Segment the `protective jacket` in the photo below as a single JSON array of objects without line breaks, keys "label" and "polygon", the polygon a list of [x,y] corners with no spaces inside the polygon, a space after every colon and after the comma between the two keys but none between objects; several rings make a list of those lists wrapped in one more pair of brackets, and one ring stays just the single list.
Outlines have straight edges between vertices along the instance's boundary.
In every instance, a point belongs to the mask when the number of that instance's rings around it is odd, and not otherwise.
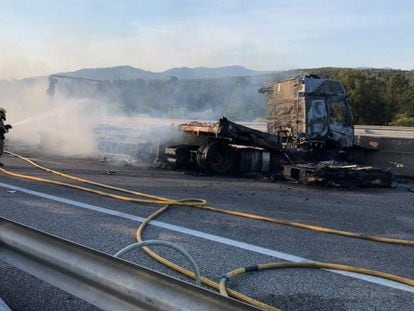
[{"label": "protective jacket", "polygon": [[8,132],[11,127],[9,124],[5,125],[4,126],[4,122],[1,118],[0,121],[0,139],[2,140],[6,139],[5,138],[4,134]]}]

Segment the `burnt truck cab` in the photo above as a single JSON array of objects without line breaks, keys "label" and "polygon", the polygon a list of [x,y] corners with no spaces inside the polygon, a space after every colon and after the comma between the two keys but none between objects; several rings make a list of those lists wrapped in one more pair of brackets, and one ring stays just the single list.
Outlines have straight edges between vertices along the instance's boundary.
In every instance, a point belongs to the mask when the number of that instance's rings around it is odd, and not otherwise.
[{"label": "burnt truck cab", "polygon": [[292,148],[296,148],[302,146],[318,146],[327,149],[334,149],[352,147],[354,142],[354,134],[353,119],[344,86],[340,81],[323,78],[315,75],[310,75],[277,82],[259,90],[262,93],[267,93],[268,98],[267,103],[267,127],[268,133],[280,136],[284,138],[284,143]]}]

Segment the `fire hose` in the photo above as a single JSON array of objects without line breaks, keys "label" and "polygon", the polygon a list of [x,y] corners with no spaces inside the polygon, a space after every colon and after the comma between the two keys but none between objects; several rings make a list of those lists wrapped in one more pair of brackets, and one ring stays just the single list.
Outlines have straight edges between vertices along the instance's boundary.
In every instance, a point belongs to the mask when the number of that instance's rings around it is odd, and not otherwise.
[{"label": "fire hose", "polygon": [[[40,165],[25,157],[9,151],[4,152],[8,154],[16,157],[38,168],[56,175],[79,182],[96,186],[111,190],[134,195],[140,197],[148,198],[148,200],[132,198],[113,194],[79,186],[44,179],[32,176],[30,176],[32,180],[61,185],[72,188],[130,202],[149,204],[164,205],[164,204],[185,206],[207,210],[245,218],[264,221],[313,231],[360,239],[392,244],[410,246],[414,246],[414,240],[397,239],[388,237],[365,235],[360,233],[335,229],[296,222],[254,214],[208,206],[206,200],[200,199],[173,200],[171,199],[130,190],[100,183],[60,172]],[[16,177],[23,178],[28,175],[22,175],[2,170],[5,173]]]}]

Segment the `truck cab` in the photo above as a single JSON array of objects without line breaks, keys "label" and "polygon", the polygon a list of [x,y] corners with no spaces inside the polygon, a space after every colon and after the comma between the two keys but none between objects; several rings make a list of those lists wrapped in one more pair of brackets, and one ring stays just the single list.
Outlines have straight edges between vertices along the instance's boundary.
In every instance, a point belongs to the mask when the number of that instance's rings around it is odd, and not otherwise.
[{"label": "truck cab", "polygon": [[327,149],[352,147],[354,142],[354,134],[353,119],[344,86],[340,81],[323,78],[313,75],[299,77],[275,83],[258,91],[266,92],[268,96],[267,106],[268,110],[267,125],[268,133],[284,137],[285,143],[292,146],[294,148],[302,145],[322,146]]}]

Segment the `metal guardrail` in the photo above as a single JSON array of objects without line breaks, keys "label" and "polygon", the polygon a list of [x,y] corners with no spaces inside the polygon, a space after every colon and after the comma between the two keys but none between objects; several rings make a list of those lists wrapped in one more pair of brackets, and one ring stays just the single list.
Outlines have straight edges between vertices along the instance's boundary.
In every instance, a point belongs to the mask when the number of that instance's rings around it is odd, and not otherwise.
[{"label": "metal guardrail", "polygon": [[390,131],[409,132],[414,132],[414,127],[408,127],[394,126],[390,126],[372,125],[354,125],[355,129],[368,130],[385,130]]},{"label": "metal guardrail", "polygon": [[173,278],[112,256],[34,229],[0,217],[0,260],[31,274],[84,300],[104,310],[199,310],[257,310],[255,308],[235,300],[227,298],[213,292]]}]

